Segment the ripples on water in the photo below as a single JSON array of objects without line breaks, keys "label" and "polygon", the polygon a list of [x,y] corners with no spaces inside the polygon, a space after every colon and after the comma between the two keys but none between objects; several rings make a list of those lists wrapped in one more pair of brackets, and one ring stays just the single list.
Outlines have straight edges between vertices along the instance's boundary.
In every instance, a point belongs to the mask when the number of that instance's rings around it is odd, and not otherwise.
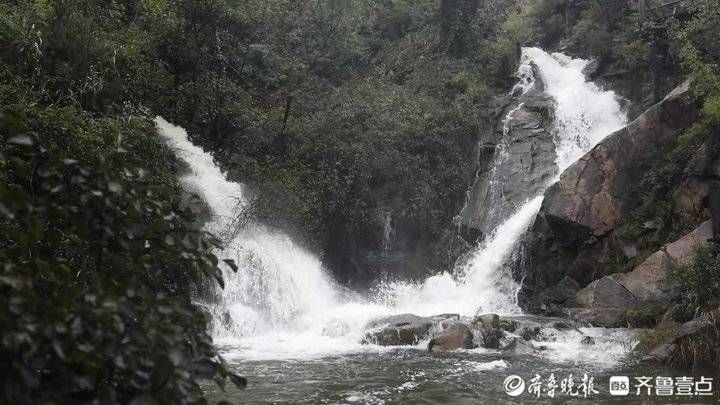
[{"label": "ripples on water", "polygon": [[[411,348],[396,348],[374,352],[355,353],[310,360],[272,360],[258,361],[230,360],[230,366],[249,379],[248,389],[242,391],[231,389],[225,395],[214,385],[207,385],[210,400],[228,399],[234,403],[260,404],[273,403],[312,404],[493,404],[516,403],[548,403],[547,395],[537,400],[526,393],[516,398],[509,397],[502,388],[507,375],[516,374],[527,380],[537,373],[546,379],[553,372],[558,380],[573,374],[578,382],[585,372],[594,377],[596,390],[601,393],[592,395],[587,399],[556,395],[556,403],[644,403],[632,397],[620,398],[608,396],[608,380],[611,375],[648,376],[664,375],[669,376],[685,375],[680,371],[641,365],[631,356],[609,364],[603,364],[600,354],[603,349],[590,349],[593,354],[586,356],[571,350],[562,355],[562,347],[550,348],[535,355],[501,356],[500,352],[486,349],[464,350],[443,353],[428,352],[420,346]],[[677,403],[672,400],[663,401],[656,398],[653,403]],[[234,351],[231,346],[223,350]]]}]

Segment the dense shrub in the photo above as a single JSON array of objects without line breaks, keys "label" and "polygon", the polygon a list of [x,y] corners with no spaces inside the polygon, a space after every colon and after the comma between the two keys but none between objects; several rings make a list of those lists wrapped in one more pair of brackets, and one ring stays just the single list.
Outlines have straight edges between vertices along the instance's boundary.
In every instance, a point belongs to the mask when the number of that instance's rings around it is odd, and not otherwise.
[{"label": "dense shrub", "polygon": [[144,402],[183,403],[204,402],[197,380],[214,378],[222,385],[228,377],[242,386],[245,380],[229,373],[215,351],[206,330],[208,320],[190,301],[192,288],[214,278],[221,281],[217,260],[210,251],[217,244],[206,234],[190,226],[192,218],[178,207],[178,191],[171,157],[158,142],[152,124],[144,119],[95,119],[77,108],[38,107],[6,86],[1,93],[0,128],[1,149],[0,200],[0,365],[2,372],[0,403]]},{"label": "dense shrub", "polygon": [[693,313],[715,308],[720,305],[720,247],[712,243],[704,243],[696,246],[693,251],[692,257],[689,263],[677,266],[671,274],[671,279],[681,295],[680,301],[689,313]]}]

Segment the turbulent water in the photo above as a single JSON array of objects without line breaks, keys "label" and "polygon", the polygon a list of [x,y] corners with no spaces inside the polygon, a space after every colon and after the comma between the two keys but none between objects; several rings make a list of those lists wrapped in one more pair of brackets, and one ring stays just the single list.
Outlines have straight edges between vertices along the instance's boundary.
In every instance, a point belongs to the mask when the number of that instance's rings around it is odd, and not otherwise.
[{"label": "turbulent water", "polygon": [[[156,122],[161,134],[191,170],[182,180],[187,190],[197,194],[206,201],[213,214],[207,230],[224,237],[226,246],[216,256],[235,260],[239,267],[237,274],[227,270],[225,274],[226,286],[208,306],[213,315],[212,334],[228,359],[237,363],[239,371],[251,377],[264,375],[261,389],[244,393],[250,401],[265,402],[272,383],[294,386],[275,400],[295,402],[384,402],[417,391],[430,380],[435,384],[495,373],[505,374],[520,362],[499,359],[494,351],[480,349],[439,357],[421,352],[426,342],[404,349],[359,344],[364,326],[371,318],[400,313],[427,315],[454,313],[470,316],[480,313],[521,314],[515,300],[518,287],[504,269],[517,241],[537,214],[542,202],[542,195],[524,203],[454,270],[429,277],[421,283],[390,282],[382,285],[372,297],[363,297],[340,288],[327,277],[317,257],[296,244],[285,234],[251,222],[239,227],[247,203],[245,187],[227,179],[208,154],[190,142],[185,131],[158,117]],[[558,54],[551,55],[537,48],[524,48],[518,76],[520,88],[527,92],[534,80],[541,80],[556,103],[556,135],[558,174],[604,137],[625,124],[625,117],[615,96],[586,81],[582,70],[588,62]],[[583,333],[597,336],[598,344],[589,348],[579,346],[579,332],[560,332],[535,362],[541,369],[550,369],[553,364],[586,364],[611,368],[625,356],[629,348],[624,332],[592,329]],[[354,389],[332,387],[349,378],[344,373],[355,373]],[[313,392],[329,392],[323,397],[307,397],[303,390],[314,386]],[[533,77],[531,63],[536,64],[540,77]],[[350,370],[337,370],[338,364],[349,364]],[[389,213],[386,232],[389,240],[391,228]],[[355,363],[364,370],[352,368]],[[505,119],[512,119],[512,111]]]}]

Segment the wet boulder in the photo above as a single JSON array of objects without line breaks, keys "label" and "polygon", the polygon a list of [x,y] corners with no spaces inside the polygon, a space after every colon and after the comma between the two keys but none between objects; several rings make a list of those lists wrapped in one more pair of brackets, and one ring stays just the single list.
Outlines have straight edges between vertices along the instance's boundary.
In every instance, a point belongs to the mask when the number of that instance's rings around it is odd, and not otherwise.
[{"label": "wet boulder", "polygon": [[502,348],[502,351],[507,354],[519,355],[520,354],[527,354],[534,353],[537,349],[530,342],[518,337],[514,337],[508,344]]},{"label": "wet boulder", "polygon": [[671,357],[677,348],[677,345],[670,343],[665,343],[655,346],[647,355],[640,360],[647,362],[669,363],[671,358]]},{"label": "wet boulder", "polygon": [[[492,102],[493,107],[484,121],[486,126],[482,132],[476,178],[468,194],[467,203],[459,214],[460,224],[465,238],[472,242],[487,235],[523,202],[541,192],[556,173],[555,155],[555,145],[553,141],[554,121],[554,102],[550,95],[544,92],[542,80],[537,79],[534,87],[524,94],[517,94],[509,99],[505,96],[500,97]],[[506,185],[499,188],[498,184]]]},{"label": "wet boulder", "polygon": [[472,332],[468,326],[458,322],[456,322],[449,325],[436,337],[430,340],[428,344],[428,351],[447,351],[461,349],[470,349],[477,346],[472,342],[474,337]]},{"label": "wet boulder", "polygon": [[492,330],[485,331],[482,336],[483,338],[483,347],[491,349],[499,349],[501,342],[504,337],[504,332],[500,329],[490,329]]},{"label": "wet boulder", "polygon": [[596,343],[595,339],[593,337],[589,336],[583,336],[580,342],[581,344],[586,345],[595,345]]},{"label": "wet boulder", "polygon": [[517,328],[517,322],[514,320],[510,318],[500,318],[499,325],[500,329],[507,332],[514,332]]},{"label": "wet boulder", "polygon": [[495,314],[483,314],[485,315],[480,315],[476,317],[473,321],[473,325],[480,328],[487,330],[498,329],[500,328],[500,319],[499,315]]},{"label": "wet boulder", "polygon": [[[501,318],[496,314],[484,314],[476,317],[472,322],[472,326],[477,329],[482,337],[482,347],[493,349],[499,349],[500,343],[504,336],[504,332],[501,328]],[[505,319],[505,327],[514,329],[516,326],[514,322],[508,319]]]},{"label": "wet boulder", "polygon": [[433,318],[422,317],[412,314],[401,314],[376,319],[368,323],[365,328],[366,332],[362,340],[363,344],[374,344],[384,346],[411,345],[415,345],[421,340],[427,338],[435,322]]},{"label": "wet boulder", "polygon": [[516,334],[523,338],[525,340],[534,340],[540,334],[541,330],[540,326],[524,326],[517,330]]}]

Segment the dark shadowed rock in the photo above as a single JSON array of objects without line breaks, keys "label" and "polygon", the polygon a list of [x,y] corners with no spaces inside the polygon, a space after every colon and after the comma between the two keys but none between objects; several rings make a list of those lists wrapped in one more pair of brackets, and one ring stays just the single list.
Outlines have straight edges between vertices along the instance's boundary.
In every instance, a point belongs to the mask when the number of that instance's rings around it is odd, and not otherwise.
[{"label": "dark shadowed rock", "polygon": [[536,86],[524,95],[513,98],[500,97],[494,101],[496,107],[488,117],[481,138],[479,152],[479,164],[475,181],[468,194],[468,199],[460,214],[460,223],[466,237],[471,243],[489,233],[507,217],[522,202],[540,193],[547,183],[556,173],[553,131],[554,102],[550,96],[542,91],[543,85],[540,79],[536,79]]},{"label": "dark shadowed rock", "polygon": [[500,329],[493,329],[483,332],[483,342],[482,346],[486,348],[493,349],[497,349],[500,347],[500,343],[504,336],[504,332]]},{"label": "dark shadowed rock", "polygon": [[496,329],[500,328],[500,319],[499,315],[495,314],[485,314],[476,317],[473,321],[472,324],[478,327],[484,328],[486,330]]},{"label": "dark shadowed rock", "polygon": [[451,324],[446,328],[436,337],[430,340],[428,344],[428,351],[436,350],[437,351],[447,351],[461,349],[470,349],[476,347],[473,342],[473,333],[466,325],[457,322]]},{"label": "dark shadowed rock", "polygon": [[368,323],[365,328],[367,331],[362,341],[364,343],[376,344],[384,346],[399,345],[412,345],[416,344],[421,340],[428,337],[430,330],[436,321],[431,318],[422,317],[411,314],[400,314],[376,319]]},{"label": "dark shadowed rock", "polygon": [[539,335],[541,331],[541,327],[539,326],[524,326],[516,331],[516,334],[522,337],[523,339],[528,340],[533,340]]},{"label": "dark shadowed rock", "polygon": [[584,345],[595,345],[596,343],[594,338],[590,336],[584,336],[581,340],[581,342],[580,343]]},{"label": "dark shadowed rock", "polygon": [[500,318],[499,325],[500,329],[503,330],[507,332],[514,332],[517,328],[517,323],[515,320],[508,318]]}]

